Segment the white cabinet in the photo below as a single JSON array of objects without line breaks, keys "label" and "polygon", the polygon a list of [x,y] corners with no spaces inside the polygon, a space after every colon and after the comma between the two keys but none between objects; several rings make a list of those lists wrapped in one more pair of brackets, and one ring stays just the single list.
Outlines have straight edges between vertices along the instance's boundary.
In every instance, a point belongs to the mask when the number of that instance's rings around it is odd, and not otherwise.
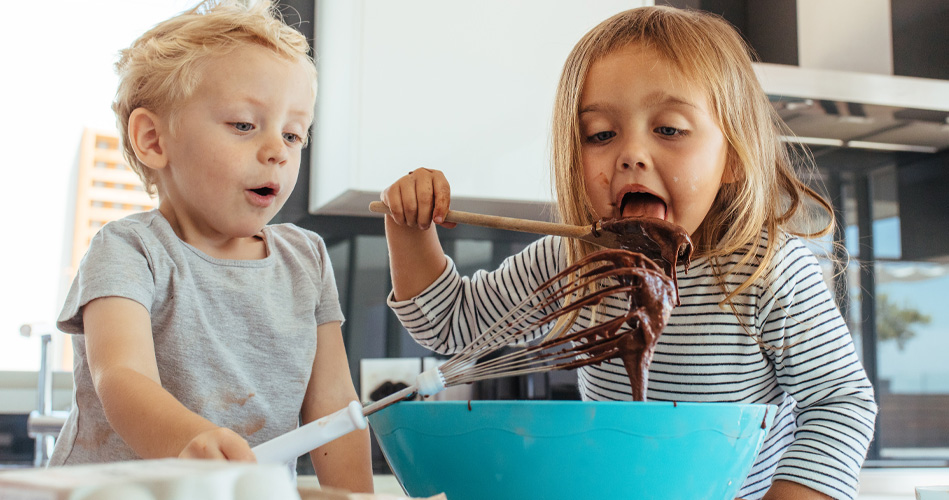
[{"label": "white cabinet", "polygon": [[583,33],[616,12],[654,2],[650,0],[485,0],[481,1],[411,0],[330,0],[317,2],[316,55],[319,72],[319,92],[311,162],[310,213],[366,215],[368,202],[377,199],[380,191],[410,170],[423,166],[443,170],[452,184],[453,207],[509,215],[524,214],[553,199],[548,169],[551,110],[558,78],[566,56]]}]

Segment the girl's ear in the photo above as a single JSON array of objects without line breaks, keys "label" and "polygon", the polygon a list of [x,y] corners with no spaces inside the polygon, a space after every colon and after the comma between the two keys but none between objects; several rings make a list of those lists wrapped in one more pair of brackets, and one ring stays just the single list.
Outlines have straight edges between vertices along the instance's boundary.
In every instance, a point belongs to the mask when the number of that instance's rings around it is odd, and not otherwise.
[{"label": "girl's ear", "polygon": [[162,125],[162,119],[154,113],[144,108],[137,108],[130,114],[128,126],[128,136],[130,144],[138,159],[149,168],[156,169],[162,169],[169,163],[163,147],[165,129]]},{"label": "girl's ear", "polygon": [[736,154],[730,147],[726,155],[725,166],[721,182],[723,184],[730,184],[736,182],[738,176]]},{"label": "girl's ear", "polygon": [[735,182],[736,178],[734,171],[735,168],[733,162],[728,162],[725,167],[721,183],[724,184],[730,184]]}]

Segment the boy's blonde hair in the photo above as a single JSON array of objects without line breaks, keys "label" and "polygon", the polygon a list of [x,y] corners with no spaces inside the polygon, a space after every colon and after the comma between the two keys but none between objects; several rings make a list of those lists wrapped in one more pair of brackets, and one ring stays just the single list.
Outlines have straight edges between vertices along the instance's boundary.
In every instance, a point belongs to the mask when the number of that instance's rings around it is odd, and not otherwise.
[{"label": "boy's blonde hair", "polygon": [[249,44],[259,45],[273,50],[278,56],[291,60],[302,60],[308,71],[312,71],[314,98],[316,90],[316,70],[309,52],[309,43],[303,35],[283,22],[282,18],[270,1],[244,2],[237,0],[206,0],[190,10],[160,23],[141,36],[129,47],[120,52],[120,57],[115,66],[119,77],[119,84],[113,106],[122,140],[124,158],[142,180],[147,193],[156,195],[156,173],[139,161],[130,143],[128,135],[129,116],[136,108],[143,108],[168,117],[173,128],[178,108],[190,98],[197,86],[203,63],[210,57],[219,56]]},{"label": "boy's blonde hair", "polygon": [[[728,143],[727,166],[735,181],[722,185],[708,214],[693,236],[697,257],[709,257],[713,265],[717,258],[737,252],[743,253],[740,263],[756,265],[756,271],[734,290],[726,290],[725,303],[752,284],[769,266],[777,250],[779,230],[805,237],[823,236],[833,230],[832,206],[796,176],[791,152],[780,137],[791,134],[770,103],[755,75],[749,49],[732,26],[717,15],[668,7],[643,7],[619,13],[596,26],[577,43],[565,63],[560,81],[553,115],[552,166],[560,217],[567,224],[587,225],[593,223],[593,207],[586,193],[580,150],[582,138],[579,126],[580,98],[587,72],[594,62],[618,49],[637,43],[652,50],[676,67],[687,79],[707,92],[710,106]],[[804,205],[809,198],[830,215],[815,232],[798,223],[809,223]],[[569,265],[594,249],[587,242],[569,241],[567,255]],[[755,242],[760,240],[762,227],[769,233],[764,256],[755,263]],[[793,159],[812,166],[809,156],[800,154]]]}]

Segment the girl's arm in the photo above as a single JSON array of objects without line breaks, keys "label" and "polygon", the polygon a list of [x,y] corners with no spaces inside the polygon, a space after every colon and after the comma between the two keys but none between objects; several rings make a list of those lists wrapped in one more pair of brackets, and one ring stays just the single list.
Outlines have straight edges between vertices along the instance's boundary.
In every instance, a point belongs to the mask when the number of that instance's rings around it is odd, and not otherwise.
[{"label": "girl's arm", "polygon": [[[303,404],[302,416],[304,425],[343,408],[352,401],[358,399],[351,377],[339,321],[320,324],[317,328],[317,348],[312,371]],[[310,456],[321,485],[344,489],[353,492],[373,492],[369,429],[355,431],[311,451]]]},{"label": "girl's arm", "polygon": [[[774,490],[782,481],[795,482],[835,497],[850,498],[856,497],[859,474],[872,438],[877,409],[872,387],[856,354],[851,335],[826,285],[817,259],[799,240],[791,239],[784,243],[777,257],[772,285],[764,289],[761,312],[763,320],[760,329],[763,341],[774,348],[769,350],[780,387],[794,398],[797,408],[795,417],[797,424],[792,444],[784,451],[774,475]],[[769,492],[767,498],[786,498],[779,492]]]},{"label": "girl's arm", "polygon": [[[563,264],[560,237],[547,236],[532,243],[519,253],[505,259],[498,268],[492,271],[479,270],[469,277],[462,277],[452,263],[437,277],[435,282],[420,294],[407,300],[399,301],[390,296],[387,303],[413,338],[422,346],[442,354],[454,354],[511,311],[519,308],[521,320],[515,323],[515,330],[529,331],[528,337],[518,339],[529,340],[547,334],[550,325],[538,328],[529,324],[560,308],[560,303],[549,304],[545,307],[539,307],[544,298],[534,297],[533,301],[522,305],[535,289],[559,271]],[[525,317],[522,313],[528,310],[534,310],[532,315]],[[581,324],[590,318],[581,314]]]},{"label": "girl's arm", "polygon": [[769,489],[762,500],[832,500],[832,497],[807,487],[790,481],[776,480]]},{"label": "girl's arm", "polygon": [[[385,221],[393,288],[388,304],[415,340],[424,347],[443,354],[455,353],[530,295],[536,287],[558,272],[561,265],[560,239],[555,237],[543,238],[519,254],[509,258],[494,272],[477,271],[471,278],[460,277],[443,252],[432,222],[454,228],[452,223],[441,223],[448,211],[450,188],[441,172],[418,168],[382,192],[381,198],[389,207],[391,214]],[[546,313],[538,312],[530,320],[540,319]],[[534,329],[533,337],[542,335],[545,331]],[[538,297],[526,310],[540,302]]]},{"label": "girl's arm", "polygon": [[233,431],[219,427],[188,409],[162,387],[158,371],[149,314],[144,306],[130,299],[118,297],[104,297],[90,301],[84,308],[82,313],[88,362],[94,386],[110,425],[141,458],[181,457],[186,458],[220,458],[232,460],[256,461],[247,441]]},{"label": "girl's arm", "polygon": [[[444,175],[439,171],[420,168],[401,178],[381,193],[381,199],[389,208],[391,214],[385,217],[385,226],[394,294],[397,300],[405,300],[416,296],[437,279],[447,266],[447,261],[432,223],[442,224],[450,203],[450,187]],[[455,227],[449,223],[445,227]]]}]

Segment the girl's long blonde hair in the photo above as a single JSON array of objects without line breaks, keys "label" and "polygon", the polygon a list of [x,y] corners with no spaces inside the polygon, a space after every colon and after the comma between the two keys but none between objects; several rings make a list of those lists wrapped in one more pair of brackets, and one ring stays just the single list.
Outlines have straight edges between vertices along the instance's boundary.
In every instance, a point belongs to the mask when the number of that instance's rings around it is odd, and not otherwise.
[{"label": "girl's long blonde hair", "polygon": [[[805,152],[789,149],[780,137],[791,134],[770,103],[755,75],[750,50],[732,26],[718,16],[704,12],[656,6],[633,9],[618,14],[597,25],[577,43],[565,63],[557,91],[553,119],[552,144],[552,177],[555,183],[559,215],[564,224],[592,225],[594,211],[586,191],[581,161],[579,115],[580,99],[586,75],[594,62],[613,51],[636,43],[649,48],[671,63],[691,82],[706,90],[711,108],[728,143],[727,167],[734,177],[734,182],[722,185],[708,214],[692,236],[697,257],[707,257],[714,266],[717,258],[736,253],[743,255],[736,267],[752,265],[756,270],[735,289],[725,291],[724,304],[748,287],[767,269],[776,254],[780,231],[808,238],[821,237],[833,231],[833,208],[825,199],[799,179],[794,169],[795,160],[805,168],[813,168],[813,162]],[[590,243],[573,240],[567,242],[567,264],[572,264],[595,249]],[[813,216],[805,205],[812,200],[821,213],[829,215],[812,230]],[[755,243],[760,240],[762,228],[769,234],[764,255],[756,262]],[[719,276],[724,288],[725,276]]]}]

